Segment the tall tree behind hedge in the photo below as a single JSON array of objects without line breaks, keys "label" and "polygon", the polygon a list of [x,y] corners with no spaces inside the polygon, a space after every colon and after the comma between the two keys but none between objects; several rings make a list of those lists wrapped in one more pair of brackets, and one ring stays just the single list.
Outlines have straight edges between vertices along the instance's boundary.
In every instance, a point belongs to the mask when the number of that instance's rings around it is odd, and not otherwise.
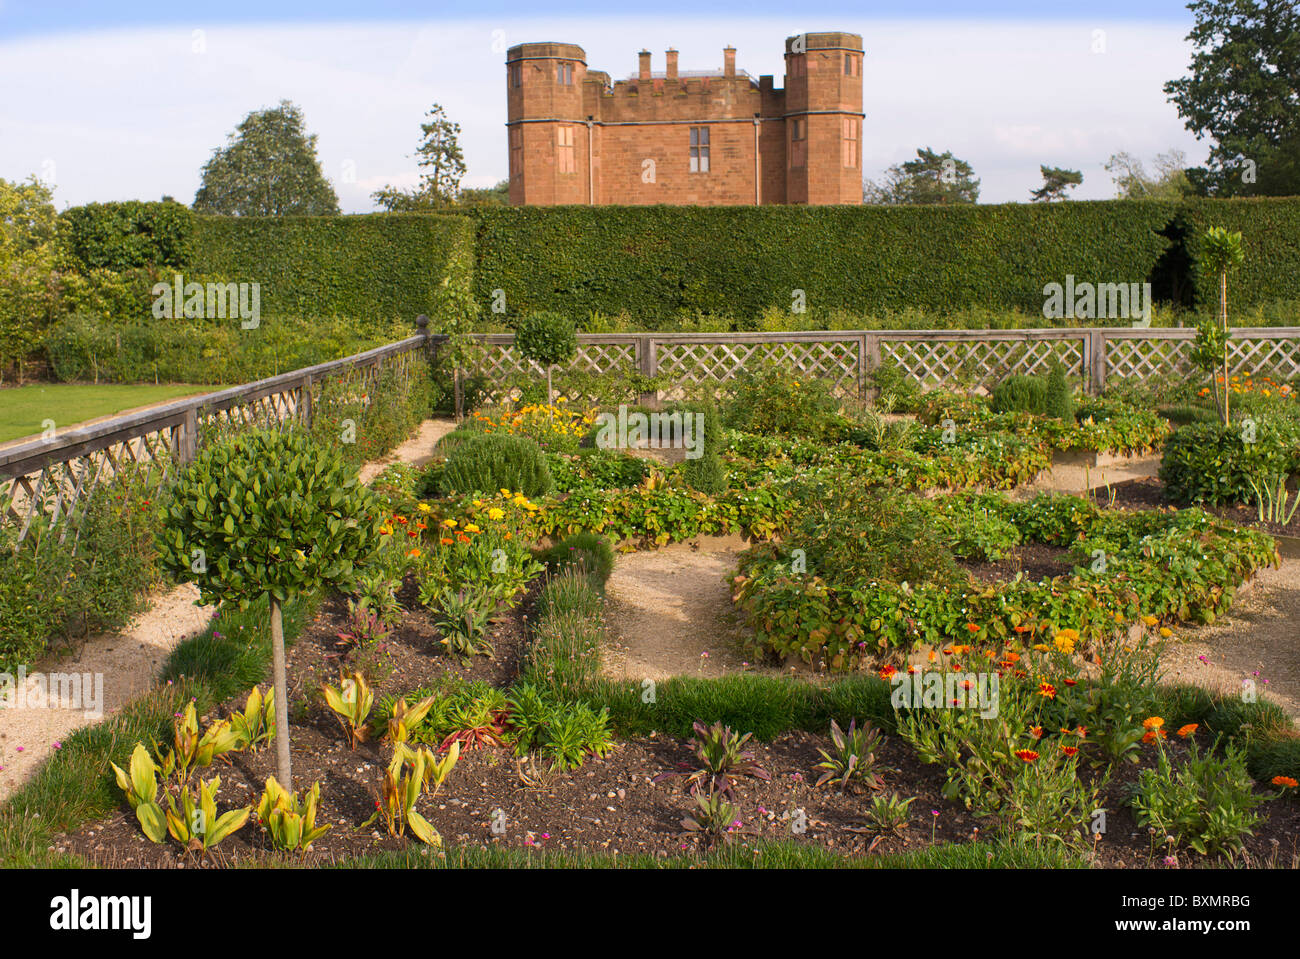
[{"label": "tall tree behind hedge", "polygon": [[1300,10],[1294,0],[1193,0],[1187,5],[1196,22],[1187,38],[1195,47],[1187,76],[1166,83],[1164,89],[1193,133],[1214,141],[1207,166],[1189,172],[1189,177],[1201,192],[1219,196],[1300,194],[1300,163],[1296,156],[1300,143]]},{"label": "tall tree behind hedge", "polygon": [[324,176],[316,152],[317,137],[306,133],[302,111],[286,99],[278,107],[251,112],[240,124],[225,147],[216,149],[203,169],[202,181],[193,205],[197,212],[224,215],[257,216],[326,215],[339,213],[338,199],[332,186]]},{"label": "tall tree behind hedge", "polygon": [[871,204],[972,204],[977,203],[981,182],[974,177],[970,164],[955,157],[950,150],[941,154],[929,148],[918,148],[916,159],[894,165],[886,171],[884,182],[879,184],[872,181],[864,182],[864,202]]},{"label": "tall tree behind hedge", "polygon": [[381,207],[391,212],[418,212],[422,210],[446,208],[454,203],[459,193],[459,185],[467,170],[459,143],[460,125],[448,119],[442,105],[435,103],[426,115],[426,122],[420,124],[423,138],[416,154],[422,171],[420,184],[413,191],[404,191],[389,185],[372,194],[372,199]]},{"label": "tall tree behind hedge", "polygon": [[1031,197],[1034,202],[1052,202],[1066,199],[1068,190],[1082,183],[1083,177],[1081,171],[1057,168],[1040,165],[1040,171],[1044,181],[1043,186],[1031,192]]}]

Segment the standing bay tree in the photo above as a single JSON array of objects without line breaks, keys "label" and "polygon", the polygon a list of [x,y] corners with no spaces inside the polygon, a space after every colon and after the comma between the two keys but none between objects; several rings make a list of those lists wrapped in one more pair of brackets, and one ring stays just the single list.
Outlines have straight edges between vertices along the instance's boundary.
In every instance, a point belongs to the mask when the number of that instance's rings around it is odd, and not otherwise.
[{"label": "standing bay tree", "polygon": [[282,620],[282,604],[328,585],[345,587],[354,581],[357,566],[371,559],[380,540],[381,512],[377,497],[364,487],[336,449],[317,443],[302,433],[259,429],[204,449],[179,475],[157,536],[161,565],[182,579],[196,583],[203,603],[227,603],[243,609],[264,598],[268,601],[274,675],[278,782],[292,792],[289,743],[288,700]]}]

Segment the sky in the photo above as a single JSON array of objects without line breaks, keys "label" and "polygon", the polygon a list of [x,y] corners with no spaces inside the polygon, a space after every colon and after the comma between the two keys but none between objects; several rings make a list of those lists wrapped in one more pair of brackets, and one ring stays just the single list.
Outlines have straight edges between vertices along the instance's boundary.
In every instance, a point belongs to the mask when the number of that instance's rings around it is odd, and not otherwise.
[{"label": "sky", "polygon": [[802,32],[843,29],[864,36],[864,172],[874,179],[924,145],[967,160],[981,180],[981,202],[1023,201],[1041,183],[1039,164],[1080,169],[1085,178],[1075,197],[1097,200],[1115,195],[1105,161],[1120,150],[1146,159],[1176,147],[1195,165],[1209,148],[1187,131],[1161,85],[1187,72],[1191,16],[1183,3],[1164,0],[1074,2],[998,0],[706,4],[656,0],[653,8],[582,0],[555,0],[550,5],[484,0],[473,4],[370,2],[91,3],[54,0],[0,0],[0,179],[23,179],[33,174],[54,185],[59,208],[94,201],[173,197],[192,202],[203,164],[249,111],[290,99],[302,108],[344,213],[374,210],[370,194],[385,185],[413,186],[419,178],[414,153],[424,112],[437,101],[459,125],[468,172],[462,186],[490,186],[507,176],[504,52],[516,43],[557,39],[584,47],[589,67],[621,78],[636,72],[638,49],[651,49],[653,69],[662,70],[664,49],[679,49],[681,71],[720,68],[723,46],[736,46],[738,69],[783,81],[783,38]]}]

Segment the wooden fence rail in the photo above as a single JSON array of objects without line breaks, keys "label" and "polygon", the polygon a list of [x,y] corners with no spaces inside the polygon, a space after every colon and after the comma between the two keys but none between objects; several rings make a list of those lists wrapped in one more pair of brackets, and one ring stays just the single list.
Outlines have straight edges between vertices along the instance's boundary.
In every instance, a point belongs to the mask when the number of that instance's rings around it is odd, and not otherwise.
[{"label": "wooden fence rail", "polygon": [[[725,395],[739,374],[765,364],[777,364],[800,375],[827,380],[838,396],[866,398],[870,373],[884,363],[894,363],[906,377],[927,388],[962,382],[990,386],[1011,373],[1042,373],[1055,359],[1089,392],[1099,393],[1110,380],[1188,375],[1194,371],[1190,358],[1194,329],[1074,328],[1013,330],[824,331],[779,333],[582,334],[570,370],[593,374],[634,373],[666,383],[635,398],[651,406],[703,390]],[[39,518],[53,525],[73,513],[97,485],[131,467],[161,481],[194,456],[205,437],[252,423],[267,425],[312,421],[314,399],[325,382],[354,383],[362,396],[386,367],[409,371],[414,362],[433,355],[444,336],[428,334],[426,317],[419,317],[417,336],[349,357],[0,449],[0,529],[21,541]],[[1229,341],[1229,372],[1269,373],[1286,381],[1300,375],[1300,328],[1234,328]],[[488,380],[488,402],[517,397],[519,385],[541,373],[517,353],[511,335],[482,335],[478,372]]]}]

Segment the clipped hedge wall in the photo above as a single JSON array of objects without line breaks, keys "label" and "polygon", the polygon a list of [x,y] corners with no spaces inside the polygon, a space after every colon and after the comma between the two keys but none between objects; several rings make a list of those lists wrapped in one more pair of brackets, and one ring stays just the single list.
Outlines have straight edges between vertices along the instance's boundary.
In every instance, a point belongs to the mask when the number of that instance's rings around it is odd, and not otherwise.
[{"label": "clipped hedge wall", "polygon": [[445,276],[467,287],[473,264],[473,228],[463,218],[424,214],[369,214],[331,217],[196,217],[195,253],[191,266],[195,273],[227,277],[230,281],[260,283],[262,316],[344,316],[362,319],[400,319],[411,322],[418,313],[433,313],[435,290]]},{"label": "clipped hedge wall", "polygon": [[[1186,244],[1194,264],[1199,259],[1200,235],[1209,227],[1218,226],[1242,233],[1246,261],[1229,276],[1229,301],[1230,323],[1233,310],[1272,300],[1300,300],[1300,198],[1244,198],[1229,200],[1191,200],[1180,214],[1188,230]],[[1201,275],[1194,276],[1197,306],[1207,310],[1217,310],[1219,292],[1216,277]]]},{"label": "clipped hedge wall", "polygon": [[1138,282],[1146,280],[1170,241],[1159,233],[1175,217],[1175,205],[1157,202],[1108,201],[951,207],[689,207],[671,206],[474,209],[463,214],[477,222],[475,292],[480,304],[491,304],[494,289],[503,290],[509,315],[544,309],[580,316],[592,311],[614,313],[625,310],[648,320],[668,318],[682,311],[751,317],[770,307],[790,310],[794,289],[804,290],[809,311],[840,309],[871,311],[917,308],[940,311],[980,306],[1042,311],[1044,286],[1073,274],[1078,282]]},{"label": "clipped hedge wall", "polygon": [[57,227],[59,243],[81,273],[100,269],[121,272],[150,267],[180,268],[189,263],[193,253],[194,214],[186,207],[174,201],[151,202],[139,201],[92,203],[68,209],[58,216]]}]

